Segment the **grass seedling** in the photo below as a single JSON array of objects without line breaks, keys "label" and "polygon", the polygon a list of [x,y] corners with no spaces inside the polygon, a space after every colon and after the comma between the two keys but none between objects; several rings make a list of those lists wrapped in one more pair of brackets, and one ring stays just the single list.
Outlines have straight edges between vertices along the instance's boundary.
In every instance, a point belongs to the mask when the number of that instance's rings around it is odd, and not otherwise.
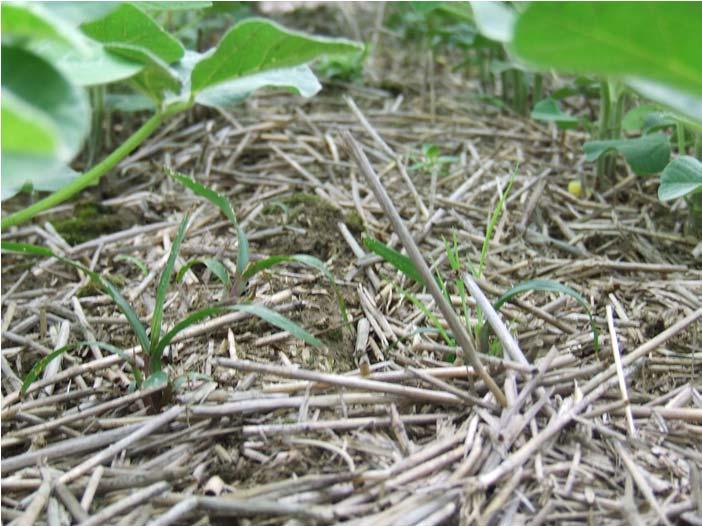
[{"label": "grass seedling", "polygon": [[[48,257],[55,257],[64,263],[77,269],[89,276],[91,280],[107,293],[127,319],[132,330],[142,349],[144,366],[141,372],[135,364],[136,360],[129,360],[137,386],[141,388],[147,388],[170,385],[170,378],[164,369],[163,356],[166,349],[180,332],[209,317],[228,311],[240,311],[252,314],[318,348],[322,347],[322,343],[298,325],[274,311],[257,304],[245,304],[217,307],[207,307],[190,314],[178,322],[168,331],[163,334],[162,325],[167,293],[174,272],[177,256],[188,226],[189,217],[186,213],[181,223],[172,244],[168,259],[159,280],[149,334],[133,308],[116,287],[101,275],[70,259],[56,255],[49,249],[27,244],[2,242],[3,251]],[[72,344],[55,351],[37,363],[26,377],[23,388],[24,392],[51,360],[81,344]],[[151,404],[156,409],[160,408],[166,400],[162,392],[152,395]],[[108,344],[99,344],[113,352],[121,353],[115,347]]]},{"label": "grass seedling", "polygon": [[[465,269],[459,254],[459,249],[455,231],[451,243],[444,239],[446,255],[451,271],[451,279],[444,279],[438,274],[435,278],[446,298],[450,301],[449,284],[454,287],[460,298],[464,321],[468,330],[480,344],[481,352],[497,356],[502,353],[500,342],[490,338],[490,328],[486,324],[481,308],[476,308],[476,323],[471,326],[471,313],[466,287],[461,277]],[[555,292],[571,296],[587,311],[592,328],[595,351],[599,349],[598,333],[592,315],[584,298],[574,290],[557,282],[548,280],[531,280],[512,287],[499,297],[492,307],[497,311],[508,301],[518,295],[531,291],[540,291]],[[515,167],[509,181],[489,219],[477,267],[466,257],[465,266],[473,277],[481,278],[486,267],[489,245],[494,235],[495,228],[504,210],[507,197],[519,168]],[[363,240],[365,247],[381,257],[413,282],[426,285],[410,258],[391,248],[374,238],[367,236]],[[403,289],[399,289],[427,318],[446,342],[450,345],[455,345],[455,340],[443,327],[437,317],[414,295]]]},{"label": "grass seedling", "polygon": [[219,208],[222,212],[231,222],[237,234],[238,241],[235,277],[231,279],[225,265],[219,260],[214,258],[202,259],[196,258],[187,262],[186,266],[179,272],[177,279],[181,281],[185,271],[193,265],[203,263],[223,283],[230,299],[235,302],[244,295],[247,282],[258,273],[284,263],[294,262],[313,268],[321,273],[329,280],[336,295],[342,318],[346,324],[349,320],[344,301],[339,291],[333,276],[324,263],[317,258],[306,254],[280,255],[271,256],[254,262],[250,261],[248,240],[245,233],[239,224],[235,213],[227,197],[199,183],[186,175],[167,169],[166,172],[169,176]]}]

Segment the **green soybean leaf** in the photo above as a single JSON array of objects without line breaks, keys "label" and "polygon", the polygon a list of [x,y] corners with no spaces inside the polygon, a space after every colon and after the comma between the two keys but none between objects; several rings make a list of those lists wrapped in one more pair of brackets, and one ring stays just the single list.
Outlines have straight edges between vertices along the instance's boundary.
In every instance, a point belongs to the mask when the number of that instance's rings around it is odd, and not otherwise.
[{"label": "green soybean leaf", "polygon": [[559,128],[567,129],[576,127],[579,121],[578,118],[569,114],[562,112],[556,100],[550,98],[546,98],[536,103],[531,113],[532,119],[548,122],[555,122]]},{"label": "green soybean leaf", "polygon": [[58,71],[44,59],[23,49],[2,45],[2,114],[3,118],[2,135],[2,200],[18,193],[26,185],[41,185],[51,187],[52,177],[61,174],[63,181],[71,172],[66,171],[67,164],[80,150],[90,127],[88,99],[84,91],[74,86]]},{"label": "green soybean leaf", "polygon": [[412,280],[424,286],[424,281],[421,275],[412,262],[410,258],[393,249],[376,239],[370,236],[363,236],[363,242],[366,248],[372,251],[405,275]]},{"label": "green soybean leaf", "polygon": [[668,107],[676,112],[677,114],[686,116],[692,119],[690,126],[695,127],[698,132],[702,130],[702,96],[676,89],[662,83],[647,80],[638,78],[627,79],[627,84],[645,97]]},{"label": "green soybean leaf", "polygon": [[43,112],[19,98],[12,91],[2,89],[2,145],[3,153],[10,152],[20,152],[34,156],[39,155],[52,156],[58,151],[60,139],[54,124]]},{"label": "green soybean leaf", "polygon": [[159,342],[161,331],[161,324],[163,317],[163,310],[168,289],[180,248],[180,246],[185,236],[189,220],[189,214],[185,214],[181,222],[177,233],[172,243],[168,259],[161,274],[160,280],[157,289],[151,327],[150,349],[154,349]]},{"label": "green soybean leaf", "polygon": [[137,73],[145,66],[141,63],[129,60],[106,51],[102,44],[87,38],[85,49],[78,51],[71,47],[63,45],[57,45],[51,42],[43,41],[32,42],[27,45],[28,49],[44,58],[52,64],[76,85],[83,86],[88,86],[111,83],[131,77]]},{"label": "green soybean leaf", "polygon": [[638,77],[655,81],[691,93],[702,93],[702,34],[699,30],[699,23],[702,18],[702,5],[694,2],[649,2],[642,4],[622,2],[532,2],[516,23],[513,45],[516,54],[533,65],[549,68],[557,68],[574,73],[589,73],[621,77]]},{"label": "green soybean leaf", "polygon": [[580,304],[587,313],[589,318],[592,330],[595,350],[599,352],[599,342],[598,331],[588,305],[584,298],[575,290],[552,280],[535,280],[530,280],[519,284],[513,287],[501,295],[493,305],[497,312],[507,301],[518,295],[531,291],[555,292],[560,294],[564,294],[573,298]]},{"label": "green soybean leaf", "polygon": [[261,305],[253,304],[242,304],[231,307],[235,310],[246,312],[256,316],[273,325],[283,330],[317,348],[323,348],[322,342],[291,320],[274,311],[267,308]]},{"label": "green soybean leaf", "polygon": [[55,20],[59,19],[75,28],[84,23],[99,19],[104,17],[120,6],[120,2],[114,1],[88,1],[84,2],[66,1],[52,1],[37,2],[44,9],[49,12],[51,16],[51,20]]},{"label": "green soybean leaf", "polygon": [[148,51],[168,64],[178,61],[184,56],[184,48],[181,43],[167,32],[149,15],[134,5],[128,3],[124,3],[101,19],[81,25],[84,33],[97,41],[107,44],[123,44]]},{"label": "green soybean leaf", "polygon": [[145,65],[140,72],[130,79],[130,83],[157,101],[163,100],[166,96],[166,92],[178,93],[182,90],[179,75],[162,60],[158,56],[143,48],[129,44],[115,43],[105,43],[105,49],[115,54],[133,61],[141,62]]},{"label": "green soybean leaf", "polygon": [[656,133],[633,139],[610,140],[598,141],[587,141],[583,147],[586,160],[594,161],[604,154],[610,152],[615,151],[623,155],[635,173],[640,174],[650,174],[660,172],[668,164],[670,157],[670,146],[668,137],[662,133]]},{"label": "green soybean leaf", "polygon": [[179,284],[182,282],[186,272],[196,264],[201,264],[206,266],[219,280],[228,290],[231,286],[231,282],[228,271],[220,260],[213,258],[207,258],[201,259],[198,258],[189,260],[186,264],[181,267],[176,276],[176,280]]},{"label": "green soybean leaf", "polygon": [[628,111],[624,116],[621,123],[623,130],[631,133],[638,132],[644,129],[646,120],[649,115],[656,112],[660,112],[660,108],[656,105],[652,104],[642,104]]},{"label": "green soybean leaf", "polygon": [[211,86],[196,94],[195,101],[203,105],[216,108],[227,108],[237,105],[257,89],[268,87],[281,87],[288,88],[300,95],[308,98],[313,96],[320,91],[322,86],[310,68],[306,65],[302,65],[283,69],[269,70],[263,72],[245,76]]},{"label": "green soybean leaf", "polygon": [[81,34],[61,17],[55,16],[45,6],[38,3],[15,3],[3,2],[1,8],[1,16],[3,43],[7,41],[19,43],[24,40],[45,40],[62,43],[71,47],[81,49],[84,44],[84,39]]},{"label": "green soybean leaf", "polygon": [[675,159],[663,170],[658,191],[658,196],[661,201],[667,201],[702,191],[702,163],[696,158],[689,156],[681,156]]},{"label": "green soybean leaf", "polygon": [[246,75],[252,75],[266,70],[279,69],[305,64],[323,55],[334,55],[358,52],[363,49],[360,44],[344,39],[335,39],[312,36],[299,32],[288,30],[271,21],[253,18],[240,22],[226,33],[212,54],[205,57],[196,64],[191,74],[191,89],[195,94],[210,86]]},{"label": "green soybean leaf", "polygon": [[168,11],[191,10],[204,9],[212,7],[212,1],[202,1],[198,0],[196,1],[143,1],[131,2],[135,5],[145,11],[151,12],[152,11]]},{"label": "green soybean leaf", "polygon": [[505,3],[494,1],[471,1],[470,4],[473,11],[476,26],[482,35],[492,40],[502,43],[510,43],[513,37],[514,28],[516,21],[516,12]]}]

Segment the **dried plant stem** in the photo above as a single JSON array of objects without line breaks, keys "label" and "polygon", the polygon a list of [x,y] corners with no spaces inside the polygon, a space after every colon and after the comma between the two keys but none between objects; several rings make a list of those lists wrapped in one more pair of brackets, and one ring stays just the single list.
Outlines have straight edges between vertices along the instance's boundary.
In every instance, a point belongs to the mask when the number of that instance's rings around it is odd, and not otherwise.
[{"label": "dried plant stem", "polygon": [[463,351],[466,361],[472,365],[476,372],[501,405],[506,406],[507,402],[505,395],[483,366],[476,351],[475,346],[462,323],[447,300],[443,295],[420,251],[398,213],[362,150],[349,131],[343,131],[342,136],[350,153],[388,217],[413,263],[422,276],[425,284],[445,318],[450,328]]}]

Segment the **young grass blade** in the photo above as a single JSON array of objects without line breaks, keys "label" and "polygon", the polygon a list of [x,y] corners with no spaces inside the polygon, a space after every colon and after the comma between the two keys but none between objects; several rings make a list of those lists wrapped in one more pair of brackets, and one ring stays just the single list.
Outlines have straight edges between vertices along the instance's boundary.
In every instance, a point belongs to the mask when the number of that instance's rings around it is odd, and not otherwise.
[{"label": "young grass blade", "polygon": [[24,243],[20,243],[5,241],[1,241],[0,246],[3,251],[47,257],[54,257],[55,255],[49,248]]},{"label": "young grass blade", "polygon": [[244,304],[231,307],[235,310],[246,312],[254,315],[302,340],[318,349],[323,347],[322,342],[304,329],[292,321],[276,312],[258,304]]},{"label": "young grass blade", "polygon": [[[249,262],[249,247],[248,240],[242,228],[237,224],[235,225],[237,232],[237,262],[236,269],[238,277],[242,277]],[[240,287],[243,287],[245,280],[241,279]]]},{"label": "young grass blade", "polygon": [[248,280],[260,271],[268,269],[276,265],[287,262],[296,262],[308,266],[317,270],[325,276],[329,281],[334,289],[342,316],[345,322],[348,321],[348,316],[343,298],[340,293],[336,284],[334,277],[325,264],[317,258],[306,254],[297,254],[293,255],[285,255],[273,256],[251,263],[242,274],[243,281]]},{"label": "young grass blade", "polygon": [[189,315],[179,322],[158,341],[154,346],[152,350],[150,364],[150,373],[152,374],[161,370],[162,355],[165,349],[171,342],[176,335],[196,323],[211,316],[227,311],[231,311],[232,307],[208,307],[199,310]]},{"label": "young grass blade", "polygon": [[540,280],[530,280],[519,284],[513,287],[500,296],[493,305],[496,311],[500,309],[502,305],[517,295],[530,291],[534,291],[555,292],[567,295],[573,298],[584,308],[588,315],[592,330],[595,351],[599,353],[599,343],[598,330],[594,322],[592,314],[586,301],[578,292],[571,288],[551,280]]},{"label": "young grass blade", "polygon": [[144,277],[147,276],[149,272],[147,267],[143,260],[135,256],[122,254],[118,254],[114,259],[114,261],[125,261],[130,263],[139,268],[139,269]]},{"label": "young grass blade", "polygon": [[177,233],[172,243],[169,257],[163,270],[161,276],[157,289],[151,327],[150,349],[154,350],[160,338],[161,328],[161,324],[163,317],[163,310],[167,292],[173,272],[180,247],[188,225],[189,219],[189,214],[185,214]]},{"label": "young grass blade", "polygon": [[494,228],[500,217],[504,208],[507,197],[510,191],[518,169],[518,164],[514,170],[510,178],[506,188],[502,193],[495,209],[490,219],[481,251],[480,262],[477,277],[481,277],[485,267],[489,245],[493,235]]},{"label": "young grass blade", "polygon": [[202,259],[196,258],[190,260],[184,265],[181,267],[176,276],[176,282],[181,283],[183,280],[186,272],[192,267],[197,264],[205,265],[220,281],[225,286],[228,292],[231,285],[231,280],[228,271],[222,262],[214,258],[208,258]]},{"label": "young grass blade", "polygon": [[167,168],[164,168],[167,174],[191,190],[196,194],[206,199],[212,204],[218,207],[222,212],[231,222],[237,232],[238,249],[237,260],[237,272],[240,277],[243,273],[249,261],[248,241],[244,232],[239,226],[237,218],[229,200],[227,197],[213,190],[182,174]]},{"label": "young grass blade", "polygon": [[410,258],[393,249],[376,239],[370,236],[364,236],[363,241],[365,247],[384,259],[386,261],[409,278],[419,284],[424,286],[424,281],[421,275],[413,263]]},{"label": "young grass blade", "polygon": [[166,174],[173,178],[191,190],[196,194],[206,199],[212,204],[218,207],[231,222],[234,225],[238,225],[238,221],[229,201],[225,196],[201,184],[187,176],[167,168],[164,168]]},{"label": "young grass blade", "polygon": [[62,262],[83,272],[87,275],[108,294],[126,317],[140,344],[145,354],[148,355],[150,348],[150,344],[145,329],[138,316],[129,304],[112,283],[86,267],[74,261],[56,254],[47,248],[29,244],[8,242],[2,241],[1,246],[2,250],[25,254],[35,255],[47,257],[55,257]]},{"label": "young grass blade", "polygon": [[37,361],[24,378],[21,390],[21,394],[25,394],[31,385],[51,362],[65,352],[88,345],[95,345],[103,349],[118,355],[124,359],[130,366],[138,385],[142,385],[142,378],[141,373],[136,365],[130,357],[121,349],[107,343],[82,341],[80,342],[69,344],[55,350],[48,355]]}]

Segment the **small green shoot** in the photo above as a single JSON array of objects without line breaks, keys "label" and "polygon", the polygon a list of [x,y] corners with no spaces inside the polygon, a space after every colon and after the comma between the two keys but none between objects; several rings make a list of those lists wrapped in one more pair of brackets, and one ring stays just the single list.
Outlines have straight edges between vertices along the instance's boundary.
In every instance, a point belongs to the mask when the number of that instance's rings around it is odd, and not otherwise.
[{"label": "small green shoot", "polygon": [[598,330],[594,322],[592,314],[586,301],[578,292],[571,288],[551,280],[530,280],[514,286],[500,296],[493,305],[496,311],[497,311],[508,301],[514,297],[521,294],[532,291],[537,291],[554,292],[572,297],[580,304],[587,313],[589,318],[592,330],[594,347],[596,352],[599,352],[599,341]]}]

